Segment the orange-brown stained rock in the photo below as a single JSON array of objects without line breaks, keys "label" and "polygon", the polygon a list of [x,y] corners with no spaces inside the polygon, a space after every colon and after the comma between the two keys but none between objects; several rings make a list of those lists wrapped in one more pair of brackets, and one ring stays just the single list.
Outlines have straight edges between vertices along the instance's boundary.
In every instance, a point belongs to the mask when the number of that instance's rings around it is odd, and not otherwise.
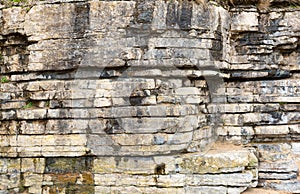
[{"label": "orange-brown stained rock", "polygon": [[52,179],[55,184],[76,184],[76,180],[80,177],[79,173],[69,173],[65,174],[52,174]]},{"label": "orange-brown stained rock", "polygon": [[80,194],[90,194],[95,192],[94,190],[94,186],[80,185],[60,185],[58,186],[54,185],[56,186],[51,186],[49,190],[49,194],[65,193]]},{"label": "orange-brown stained rock", "polygon": [[89,172],[86,172],[82,173],[83,180],[83,184],[88,185],[93,185],[94,183],[94,181],[93,174]]}]

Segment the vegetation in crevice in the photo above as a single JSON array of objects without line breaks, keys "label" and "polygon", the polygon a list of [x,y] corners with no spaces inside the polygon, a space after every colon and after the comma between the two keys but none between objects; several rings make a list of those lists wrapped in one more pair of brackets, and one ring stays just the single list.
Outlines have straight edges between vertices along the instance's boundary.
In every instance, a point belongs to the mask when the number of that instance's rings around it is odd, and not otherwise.
[{"label": "vegetation in crevice", "polygon": [[2,76],[1,79],[1,83],[6,83],[10,82],[10,81],[7,76]]},{"label": "vegetation in crevice", "polygon": [[44,1],[42,0],[0,0],[0,4],[4,5],[5,7],[20,6],[28,6],[33,5],[37,2],[40,1]]},{"label": "vegetation in crevice", "polygon": [[31,101],[27,102],[25,106],[21,107],[24,109],[27,109],[32,108],[34,104],[32,103],[34,102]]}]

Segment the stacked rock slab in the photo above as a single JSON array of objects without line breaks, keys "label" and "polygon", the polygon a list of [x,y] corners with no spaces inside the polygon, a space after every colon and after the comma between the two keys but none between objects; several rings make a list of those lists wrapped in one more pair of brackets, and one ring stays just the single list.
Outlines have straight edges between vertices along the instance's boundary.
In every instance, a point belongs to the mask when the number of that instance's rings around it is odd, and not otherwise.
[{"label": "stacked rock slab", "polygon": [[299,30],[299,10],[296,5],[280,6],[282,2],[274,1],[274,7],[271,7],[267,10],[258,10],[249,5],[242,8],[235,8],[231,9],[232,18],[230,34],[231,56],[230,66],[231,76],[231,81],[226,82],[228,104],[223,107],[223,115],[224,125],[220,130],[219,134],[221,139],[255,147],[259,155],[259,186],[265,187],[269,187],[290,192],[299,192],[300,187],[298,179],[299,149],[299,88]]},{"label": "stacked rock slab", "polygon": [[190,1],[141,0],[129,1],[46,0],[15,3],[5,1],[0,8],[1,25],[0,34],[1,59],[0,170],[0,193],[231,193],[240,193],[251,187],[271,187],[279,190],[296,191],[300,185],[297,180],[298,169],[297,161],[300,151],[298,143],[299,123],[298,103],[299,33],[299,12],[295,7],[272,8],[268,11],[259,10],[255,7],[237,7],[226,9],[214,2],[205,5]]}]

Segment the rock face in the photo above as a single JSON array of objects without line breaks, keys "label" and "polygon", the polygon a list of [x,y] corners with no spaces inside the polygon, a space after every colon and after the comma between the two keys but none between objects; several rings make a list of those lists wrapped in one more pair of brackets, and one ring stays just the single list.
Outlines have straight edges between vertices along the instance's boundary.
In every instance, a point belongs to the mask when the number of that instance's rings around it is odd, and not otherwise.
[{"label": "rock face", "polygon": [[292,192],[299,192],[298,167],[300,151],[299,138],[299,65],[300,10],[295,6],[289,5],[285,2],[274,1],[269,9],[248,5],[239,5],[231,7],[223,7],[216,2],[211,2],[205,5],[191,1],[138,0],[130,1],[44,0],[46,1],[5,2],[0,5],[0,67],[1,71],[0,154],[0,193],[225,193],[241,193],[250,187],[263,187]]}]

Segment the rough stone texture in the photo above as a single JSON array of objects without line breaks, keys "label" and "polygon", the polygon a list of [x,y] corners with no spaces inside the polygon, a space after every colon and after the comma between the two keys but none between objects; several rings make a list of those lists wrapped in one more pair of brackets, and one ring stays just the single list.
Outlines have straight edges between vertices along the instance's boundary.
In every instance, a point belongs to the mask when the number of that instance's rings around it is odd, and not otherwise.
[{"label": "rough stone texture", "polygon": [[298,175],[300,158],[299,99],[299,61],[300,13],[299,8],[284,1],[273,1],[268,9],[232,1],[237,6],[221,7],[216,0],[205,5],[191,1],[137,0],[133,1],[59,0],[32,1],[20,2],[1,1],[0,10],[0,92],[0,193],[178,193],[219,193],[230,194],[241,193],[251,187],[263,187],[290,192],[300,192],[300,184]]},{"label": "rough stone texture", "polygon": [[[219,136],[222,140],[234,142],[235,144],[250,145],[255,147],[258,153],[259,164],[258,171],[258,186],[295,193],[299,192],[298,164],[299,158],[297,151],[298,131],[299,125],[298,120],[299,110],[298,106],[299,100],[298,88],[299,77],[297,72],[299,68],[299,26],[296,18],[292,19],[290,17],[296,17],[299,13],[299,9],[293,9],[293,6],[279,8],[271,4],[271,8],[265,11],[257,10],[253,7],[237,8],[230,9],[233,16],[231,26],[231,45],[230,72],[231,78],[230,82],[226,82],[226,87],[229,105],[222,107],[224,125],[218,131]],[[230,106],[233,110],[232,112],[227,106]]]}]

